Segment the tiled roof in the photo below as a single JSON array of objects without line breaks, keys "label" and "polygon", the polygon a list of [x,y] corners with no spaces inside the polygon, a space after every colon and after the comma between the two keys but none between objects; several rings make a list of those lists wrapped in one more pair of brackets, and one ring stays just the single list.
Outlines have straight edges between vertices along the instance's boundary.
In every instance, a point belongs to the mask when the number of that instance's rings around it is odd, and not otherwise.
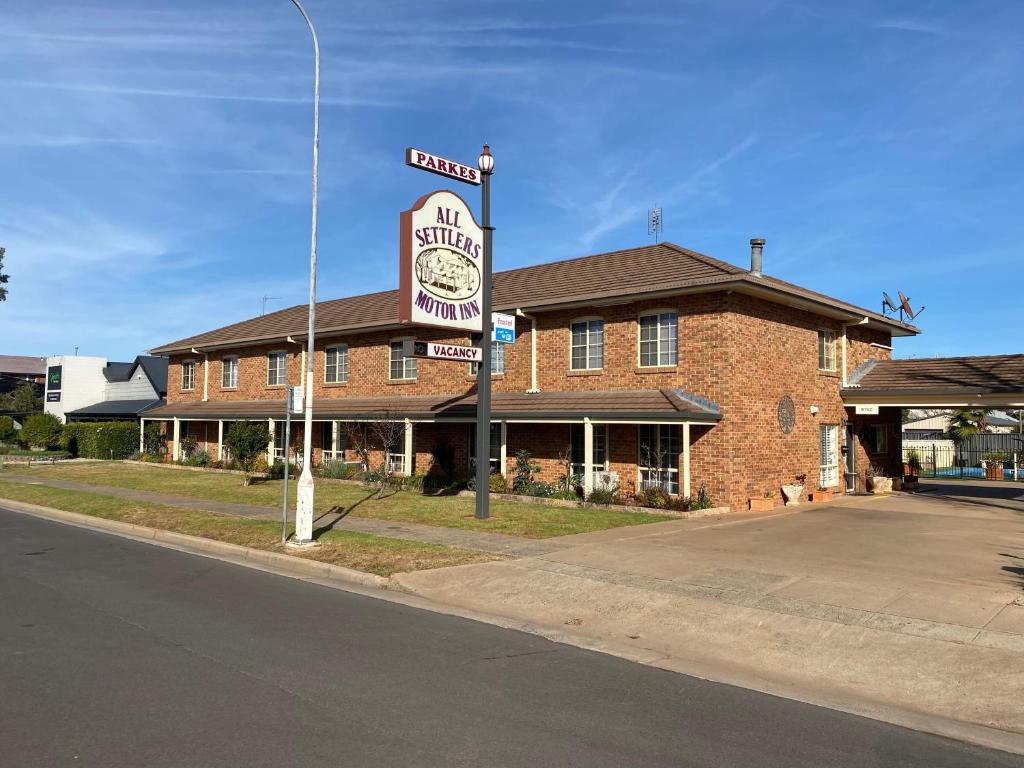
[{"label": "tiled roof", "polygon": [[80,408],[66,413],[65,416],[73,418],[80,417],[100,418],[113,417],[135,417],[151,409],[164,404],[164,399],[146,399],[142,400],[120,400],[104,401]]},{"label": "tiled roof", "polygon": [[[861,317],[866,316],[906,334],[916,333],[917,329],[888,317],[771,277],[751,275],[748,271],[706,255],[669,243],[660,244],[588,256],[495,273],[493,302],[495,311],[524,310],[678,290],[709,290],[726,287],[784,295]],[[154,349],[153,353],[164,353],[227,343],[247,343],[307,334],[309,308],[303,304],[166,344]],[[398,290],[392,290],[317,303],[316,324],[318,333],[398,325]]]},{"label": "tiled roof", "polygon": [[968,391],[982,393],[1024,392],[1024,354],[1008,355],[886,360],[877,361],[851,378],[851,391],[936,391]]},{"label": "tiled roof", "polygon": [[7,355],[0,355],[0,373],[23,375],[46,375],[46,359],[42,357]]},{"label": "tiled roof", "polygon": [[[496,393],[492,397],[492,417],[498,420],[520,418],[536,421],[591,418],[608,420],[693,421],[711,422],[720,420],[721,414],[715,404],[701,405],[671,389],[656,390],[621,390],[586,392]],[[392,418],[445,419],[463,420],[475,418],[477,397],[473,394],[385,397],[319,398],[314,400],[314,416],[318,419]],[[284,418],[284,400],[257,400],[253,401],[195,401],[171,404],[144,414],[148,418],[227,419],[262,418]]]}]

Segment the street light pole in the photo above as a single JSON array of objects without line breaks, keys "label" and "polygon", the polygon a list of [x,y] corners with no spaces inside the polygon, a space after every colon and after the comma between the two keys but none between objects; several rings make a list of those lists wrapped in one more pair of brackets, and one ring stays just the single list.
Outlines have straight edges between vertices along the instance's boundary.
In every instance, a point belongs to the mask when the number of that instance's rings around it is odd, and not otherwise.
[{"label": "street light pole", "polygon": [[313,374],[314,368],[317,259],[319,128],[320,80],[320,51],[317,35],[311,19],[298,0],[291,0],[306,22],[312,38],[314,54],[314,109],[311,240],[308,325],[308,351],[306,362],[303,445],[303,465],[296,491],[296,522],[294,546],[309,546],[313,544],[312,533],[314,498],[314,483],[311,470],[312,456]]},{"label": "street light pole", "polygon": [[492,228],[490,222],[490,179],[494,166],[494,159],[488,145],[484,145],[477,165],[481,173],[481,227],[483,231],[482,278],[482,315],[481,358],[478,369],[477,382],[476,462],[475,473],[475,519],[487,519],[489,515],[490,433],[491,397],[491,345],[492,323]]}]

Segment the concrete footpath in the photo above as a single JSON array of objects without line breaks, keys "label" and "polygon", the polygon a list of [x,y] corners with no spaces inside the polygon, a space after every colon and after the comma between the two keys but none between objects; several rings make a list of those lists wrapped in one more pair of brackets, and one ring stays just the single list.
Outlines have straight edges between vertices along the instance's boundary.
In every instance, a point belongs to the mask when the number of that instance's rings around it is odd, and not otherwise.
[{"label": "concrete footpath", "polygon": [[544,627],[560,627],[616,647],[650,663],[712,678],[896,721],[902,712],[924,718],[917,726],[954,736],[959,723],[968,731],[977,726],[1024,753],[1024,567],[1021,530],[1024,502],[1013,491],[993,504],[935,496],[848,499],[834,505],[719,522],[660,524],[659,530],[621,529],[559,540],[567,547],[538,557],[399,575],[393,580],[414,594],[469,610],[486,611]]}]

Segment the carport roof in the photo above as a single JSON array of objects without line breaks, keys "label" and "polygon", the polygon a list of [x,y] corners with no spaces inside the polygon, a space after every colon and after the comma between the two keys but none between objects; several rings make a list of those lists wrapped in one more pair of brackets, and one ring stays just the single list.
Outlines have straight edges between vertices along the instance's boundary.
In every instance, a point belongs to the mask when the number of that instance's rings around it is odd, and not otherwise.
[{"label": "carport roof", "polygon": [[[681,389],[658,389],[584,392],[494,393],[492,397],[492,418],[497,421],[562,422],[580,422],[586,417],[599,422],[684,422],[715,423],[721,418],[718,406]],[[476,397],[474,393],[385,397],[314,398],[313,409],[315,419],[362,420],[389,418],[406,418],[429,421],[475,421]],[[283,400],[218,401],[197,401],[169,404],[143,414],[148,419],[180,418],[188,420],[268,418],[281,419],[284,415]]]},{"label": "carport roof", "polygon": [[984,407],[1018,405],[1024,404],[1024,354],[1010,355],[974,356],[872,361],[860,367],[851,377],[849,385],[843,389],[843,399],[849,404],[871,403],[906,406],[948,405],[955,407]]}]

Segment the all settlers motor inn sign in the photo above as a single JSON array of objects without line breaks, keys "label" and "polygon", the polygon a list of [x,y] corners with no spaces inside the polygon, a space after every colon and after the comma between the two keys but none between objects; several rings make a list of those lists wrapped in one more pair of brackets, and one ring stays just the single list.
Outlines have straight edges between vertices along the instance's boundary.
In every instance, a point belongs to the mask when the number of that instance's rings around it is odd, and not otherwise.
[{"label": "all settlers motor inn sign", "polygon": [[483,230],[476,222],[468,205],[456,194],[447,190],[433,192],[418,199],[411,209],[400,214],[400,321],[405,324],[451,328],[480,332],[482,328],[482,286],[481,265],[483,246]]}]

